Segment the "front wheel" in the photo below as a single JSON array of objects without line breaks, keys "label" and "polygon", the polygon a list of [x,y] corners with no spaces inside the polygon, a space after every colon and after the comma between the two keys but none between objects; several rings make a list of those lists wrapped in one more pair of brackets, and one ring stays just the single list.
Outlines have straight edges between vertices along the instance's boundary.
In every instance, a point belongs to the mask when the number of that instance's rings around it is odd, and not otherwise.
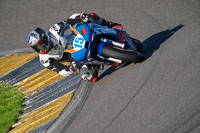
[{"label": "front wheel", "polygon": [[129,50],[115,48],[111,46],[104,46],[102,50],[102,54],[107,57],[110,57],[121,60],[125,62],[130,62],[139,63],[143,61],[144,61],[144,57],[143,54],[140,53],[135,51],[127,51]]}]

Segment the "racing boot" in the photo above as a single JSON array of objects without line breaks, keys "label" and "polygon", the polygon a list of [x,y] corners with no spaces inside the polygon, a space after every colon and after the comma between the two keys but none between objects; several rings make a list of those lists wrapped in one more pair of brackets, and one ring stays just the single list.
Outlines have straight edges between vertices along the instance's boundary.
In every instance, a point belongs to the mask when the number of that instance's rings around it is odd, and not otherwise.
[{"label": "racing boot", "polygon": [[81,68],[80,73],[81,77],[83,80],[95,82],[98,78],[98,69],[92,68],[94,67],[89,68],[87,65],[83,65]]}]

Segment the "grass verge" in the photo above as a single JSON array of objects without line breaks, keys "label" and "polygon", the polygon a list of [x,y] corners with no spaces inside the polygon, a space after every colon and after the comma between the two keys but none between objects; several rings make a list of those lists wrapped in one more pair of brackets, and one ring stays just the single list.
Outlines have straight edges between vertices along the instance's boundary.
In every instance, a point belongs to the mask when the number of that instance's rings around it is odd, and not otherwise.
[{"label": "grass verge", "polygon": [[18,116],[22,109],[23,95],[17,88],[10,85],[7,85],[0,83],[0,133],[3,133],[8,132],[12,125],[15,123]]}]

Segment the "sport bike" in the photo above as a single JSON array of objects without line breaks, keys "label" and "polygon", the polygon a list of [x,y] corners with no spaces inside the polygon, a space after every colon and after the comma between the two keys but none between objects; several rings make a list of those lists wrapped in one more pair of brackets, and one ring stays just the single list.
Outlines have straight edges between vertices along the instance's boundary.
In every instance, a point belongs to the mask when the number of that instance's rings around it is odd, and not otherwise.
[{"label": "sport bike", "polygon": [[[60,41],[63,47],[66,49],[65,52],[70,52],[73,57],[73,59],[77,62],[84,64],[90,64],[96,66],[103,66],[107,64],[110,65],[114,65],[122,63],[139,63],[143,61],[144,57],[142,53],[141,54],[142,48],[142,46],[140,41],[136,39],[130,37],[124,30],[116,28],[110,28],[107,26],[102,26],[95,24],[92,23],[88,24],[76,25],[74,26],[68,25],[61,31],[60,36]],[[65,46],[71,46],[71,48],[67,47],[67,50]]]}]

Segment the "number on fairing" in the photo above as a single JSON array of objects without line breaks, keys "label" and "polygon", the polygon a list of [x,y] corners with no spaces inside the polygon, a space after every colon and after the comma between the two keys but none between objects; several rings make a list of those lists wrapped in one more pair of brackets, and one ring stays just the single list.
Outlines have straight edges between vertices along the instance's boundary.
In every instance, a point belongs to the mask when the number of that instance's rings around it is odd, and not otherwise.
[{"label": "number on fairing", "polygon": [[76,36],[74,40],[74,49],[79,50],[83,48],[84,48],[85,41],[83,37],[81,36]]}]

